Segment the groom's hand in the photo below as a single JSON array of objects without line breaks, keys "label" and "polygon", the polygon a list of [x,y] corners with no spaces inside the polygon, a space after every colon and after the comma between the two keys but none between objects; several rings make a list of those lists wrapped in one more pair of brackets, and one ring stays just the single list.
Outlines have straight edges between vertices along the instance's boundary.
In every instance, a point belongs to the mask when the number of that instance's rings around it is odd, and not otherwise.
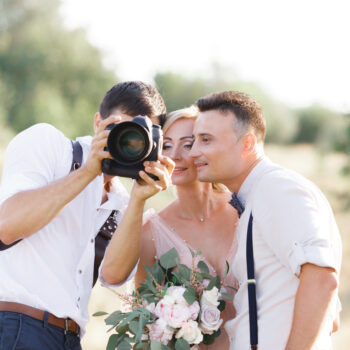
[{"label": "groom's hand", "polygon": [[[175,163],[169,158],[165,156],[160,155],[157,162],[152,161],[148,161],[144,162],[145,171],[140,171],[139,174],[142,180],[136,181],[133,188],[131,198],[136,198],[143,201],[151,197],[159,192],[168,188],[171,183],[171,176],[175,166]],[[147,173],[154,175],[159,179],[157,180],[152,179]]]}]

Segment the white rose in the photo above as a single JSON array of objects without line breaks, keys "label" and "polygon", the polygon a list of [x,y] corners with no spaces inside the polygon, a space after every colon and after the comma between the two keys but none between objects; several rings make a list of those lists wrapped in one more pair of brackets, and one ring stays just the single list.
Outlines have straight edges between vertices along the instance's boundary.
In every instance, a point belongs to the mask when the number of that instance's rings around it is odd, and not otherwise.
[{"label": "white rose", "polygon": [[219,289],[218,291],[217,287],[214,287],[210,290],[205,290],[202,295],[201,302],[201,306],[203,306],[203,305],[216,307],[219,305],[219,301],[218,300],[220,296]]},{"label": "white rose", "polygon": [[189,344],[199,344],[203,339],[203,334],[202,334],[197,322],[192,320],[190,320],[184,324],[176,334],[176,338],[182,338],[186,340]]},{"label": "white rose", "polygon": [[211,334],[219,329],[223,321],[220,317],[220,312],[216,307],[203,305],[201,311],[201,320],[200,327],[204,334]]}]

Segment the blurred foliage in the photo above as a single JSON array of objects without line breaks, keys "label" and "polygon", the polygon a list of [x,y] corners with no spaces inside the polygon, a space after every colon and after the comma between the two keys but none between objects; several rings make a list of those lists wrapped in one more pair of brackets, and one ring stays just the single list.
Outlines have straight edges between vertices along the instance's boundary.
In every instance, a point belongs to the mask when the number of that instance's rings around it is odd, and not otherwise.
[{"label": "blurred foliage", "polygon": [[238,90],[247,93],[256,99],[262,105],[267,122],[267,134],[266,138],[267,142],[282,143],[288,143],[292,141],[296,131],[296,121],[291,110],[286,106],[273,99],[264,92],[257,84],[250,82],[245,82],[238,80],[233,72],[228,69],[215,64],[211,73],[204,78],[196,77],[190,78],[170,72],[157,73],[154,78],[156,86],[164,97],[169,112],[178,109],[191,105],[199,98],[203,96],[216,91],[233,90]]},{"label": "blurred foliage", "polygon": [[45,121],[51,123],[70,136],[92,133],[93,117],[104,94],[115,82],[116,78],[115,74],[103,67],[101,53],[86,41],[84,30],[68,31],[64,28],[58,13],[59,1],[55,0],[48,1],[42,0],[0,0],[0,99],[0,124],[8,125],[17,132],[35,123]]}]

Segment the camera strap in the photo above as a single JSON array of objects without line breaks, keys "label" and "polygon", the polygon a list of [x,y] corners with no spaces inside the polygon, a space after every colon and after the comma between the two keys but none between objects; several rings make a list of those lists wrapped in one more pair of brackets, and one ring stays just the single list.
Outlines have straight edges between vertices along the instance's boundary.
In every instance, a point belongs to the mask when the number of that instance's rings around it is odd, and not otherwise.
[{"label": "camera strap", "polygon": [[[75,170],[76,170],[81,166],[83,157],[83,153],[81,144],[77,141],[75,141],[71,140],[72,148],[72,165],[71,163],[70,173]],[[0,251],[3,251],[8,249],[20,242],[22,240],[18,240],[8,245],[4,244],[0,239]]]}]

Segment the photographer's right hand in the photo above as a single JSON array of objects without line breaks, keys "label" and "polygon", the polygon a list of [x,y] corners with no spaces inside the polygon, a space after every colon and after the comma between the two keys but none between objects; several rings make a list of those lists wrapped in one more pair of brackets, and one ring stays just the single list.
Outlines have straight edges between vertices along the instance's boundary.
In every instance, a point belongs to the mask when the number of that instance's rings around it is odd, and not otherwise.
[{"label": "photographer's right hand", "polygon": [[100,122],[95,132],[95,135],[92,140],[89,154],[86,163],[82,166],[81,170],[87,174],[93,179],[94,178],[102,173],[102,160],[106,158],[113,159],[109,152],[104,150],[107,145],[107,140],[110,130],[105,130],[109,124],[116,123],[121,121],[121,117],[113,115],[105,119]]}]

